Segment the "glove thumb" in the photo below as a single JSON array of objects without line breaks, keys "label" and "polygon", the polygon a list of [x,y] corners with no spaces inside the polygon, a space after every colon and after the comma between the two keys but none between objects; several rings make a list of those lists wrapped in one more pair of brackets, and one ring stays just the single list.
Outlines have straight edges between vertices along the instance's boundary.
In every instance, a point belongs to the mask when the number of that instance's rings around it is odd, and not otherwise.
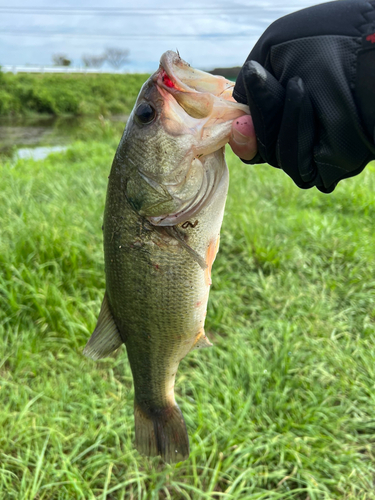
[{"label": "glove thumb", "polygon": [[276,156],[276,145],[283,113],[285,95],[285,91],[283,87],[268,71],[255,61],[251,60],[246,63],[242,69],[243,82],[258,142],[258,152],[264,161],[275,167],[282,167],[278,163]]}]

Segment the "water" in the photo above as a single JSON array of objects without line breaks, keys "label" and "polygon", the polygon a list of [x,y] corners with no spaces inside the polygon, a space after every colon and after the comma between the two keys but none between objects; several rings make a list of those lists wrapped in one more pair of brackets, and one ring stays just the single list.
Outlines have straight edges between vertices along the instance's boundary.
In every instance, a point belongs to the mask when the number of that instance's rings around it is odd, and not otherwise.
[{"label": "water", "polygon": [[[89,130],[91,125],[97,124],[104,121],[103,117],[49,117],[27,118],[24,117],[15,119],[0,117],[0,155],[11,157],[25,158],[42,159],[52,152],[62,151],[74,140],[78,137],[82,138],[83,130]],[[122,115],[109,117],[109,121],[114,121],[121,122],[124,127],[128,116]]]},{"label": "water", "polygon": [[16,158],[23,159],[28,159],[41,160],[45,158],[50,154],[54,152],[61,152],[66,150],[68,146],[43,146],[45,147],[25,148],[21,148],[17,150],[15,154]]},{"label": "water", "polygon": [[0,136],[0,152],[14,146],[32,146],[41,144],[41,143],[53,145],[57,145],[69,140],[70,130],[78,124],[79,119],[70,118],[66,119],[57,119],[52,117],[40,118],[22,118],[14,119],[1,117]]}]

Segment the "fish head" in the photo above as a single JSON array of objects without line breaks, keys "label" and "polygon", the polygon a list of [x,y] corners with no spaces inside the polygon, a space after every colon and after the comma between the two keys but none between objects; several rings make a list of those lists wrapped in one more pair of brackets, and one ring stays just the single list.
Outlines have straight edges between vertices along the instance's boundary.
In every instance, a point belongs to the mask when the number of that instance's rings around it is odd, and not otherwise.
[{"label": "fish head", "polygon": [[[117,152],[117,164],[125,166],[124,173],[126,180],[126,195],[129,202],[138,213],[147,218],[153,225],[171,226],[187,220],[201,209],[213,196],[227,168],[223,156],[223,147],[229,141],[232,121],[240,116],[250,113],[248,107],[238,103],[232,98],[233,82],[192,68],[176,52],[168,51],[161,58],[159,69],[146,81],[141,90],[129,119]],[[218,161],[212,161],[212,156],[217,157]]]}]

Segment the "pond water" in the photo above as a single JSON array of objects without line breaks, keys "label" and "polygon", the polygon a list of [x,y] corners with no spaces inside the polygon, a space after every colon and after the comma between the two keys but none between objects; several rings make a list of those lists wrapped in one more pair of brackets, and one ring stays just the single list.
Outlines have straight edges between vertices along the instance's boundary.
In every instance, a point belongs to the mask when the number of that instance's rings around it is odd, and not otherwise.
[{"label": "pond water", "polygon": [[[1,118],[0,123],[0,154],[8,156],[16,156],[19,158],[26,158],[43,159],[51,152],[61,151],[65,149],[70,142],[82,136],[82,130],[86,129],[95,122],[103,121],[103,117],[47,117],[29,118],[24,117],[16,119],[6,118]],[[124,115],[119,115],[108,118],[111,121],[122,122],[124,126],[128,117]]]},{"label": "pond water", "polygon": [[38,146],[40,147],[28,148],[18,148],[15,154],[15,157],[21,159],[28,159],[41,160],[45,158],[50,154],[54,152],[60,152],[66,150],[68,146]]}]

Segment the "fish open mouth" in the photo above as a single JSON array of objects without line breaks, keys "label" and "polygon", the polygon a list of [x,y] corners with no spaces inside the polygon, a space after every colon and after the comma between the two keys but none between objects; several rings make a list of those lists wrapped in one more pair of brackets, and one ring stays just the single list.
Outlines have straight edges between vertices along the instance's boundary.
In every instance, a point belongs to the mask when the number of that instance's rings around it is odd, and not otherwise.
[{"label": "fish open mouth", "polygon": [[222,123],[236,118],[241,115],[249,112],[247,106],[237,103],[232,96],[234,83],[221,76],[212,75],[206,72],[199,70],[193,68],[176,53],[172,51],[167,51],[161,58],[159,68],[153,78],[156,85],[161,95],[167,100],[172,97],[185,112],[191,117],[195,119],[202,119],[209,118],[211,114],[215,123]]},{"label": "fish open mouth", "polygon": [[161,57],[159,70],[156,74],[157,84],[174,95],[180,92],[199,93],[207,93],[231,101],[235,102],[232,95],[234,84],[221,76],[216,76],[193,68],[176,53],[172,51],[168,51]]},{"label": "fish open mouth", "polygon": [[[232,96],[234,83],[220,76],[216,76],[193,68],[176,53],[171,50],[162,55],[159,68],[153,77],[153,81],[165,102],[162,118],[165,131],[172,135],[189,135],[191,144],[187,154],[184,170],[178,173],[174,171],[169,173],[169,179],[165,178],[161,181],[154,179],[161,184],[173,200],[171,212],[150,215],[148,219],[153,225],[172,226],[186,221],[210,202],[218,188],[226,170],[223,151],[219,152],[229,140],[232,120],[249,112],[247,106],[237,103]],[[143,179],[148,180],[149,174],[143,173]]]}]

